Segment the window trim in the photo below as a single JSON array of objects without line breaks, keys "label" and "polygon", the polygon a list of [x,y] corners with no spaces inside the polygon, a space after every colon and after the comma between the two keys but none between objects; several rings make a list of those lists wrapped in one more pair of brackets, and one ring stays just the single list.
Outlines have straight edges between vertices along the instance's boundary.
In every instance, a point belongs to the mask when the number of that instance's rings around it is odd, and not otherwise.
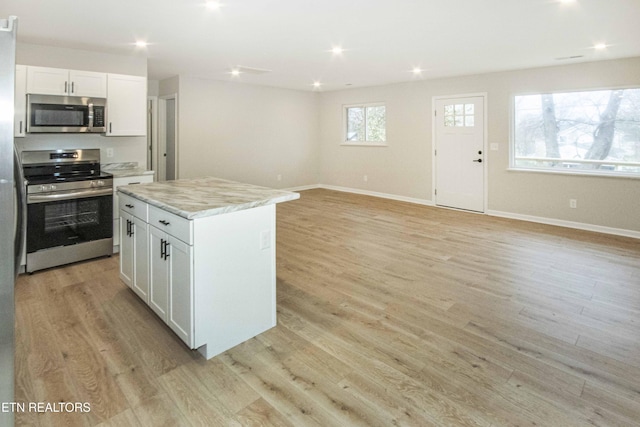
[{"label": "window trim", "polygon": [[518,166],[515,164],[516,160],[515,145],[516,121],[516,107],[515,98],[518,96],[526,96],[546,94],[567,93],[592,92],[599,91],[611,91],[625,89],[633,89],[640,90],[640,85],[632,85],[614,86],[604,86],[568,89],[549,89],[537,91],[531,91],[512,93],[510,95],[509,143],[509,163],[507,171],[512,172],[540,173],[547,174],[552,174],[568,176],[577,176],[615,178],[640,179],[640,172],[636,173],[630,173],[604,170],[572,169],[560,169],[544,167]]},{"label": "window trim", "polygon": [[[386,147],[388,146],[386,134],[387,129],[386,110],[386,103],[381,101],[382,102],[373,102],[349,104],[343,104],[342,109],[342,121],[343,121],[341,141],[340,145],[345,146],[381,147]],[[376,107],[381,106],[385,107],[385,141],[347,141],[348,123],[348,117],[347,112],[349,108],[354,108],[359,107],[363,108],[372,107]],[[366,125],[366,117],[365,119],[365,127]]]}]

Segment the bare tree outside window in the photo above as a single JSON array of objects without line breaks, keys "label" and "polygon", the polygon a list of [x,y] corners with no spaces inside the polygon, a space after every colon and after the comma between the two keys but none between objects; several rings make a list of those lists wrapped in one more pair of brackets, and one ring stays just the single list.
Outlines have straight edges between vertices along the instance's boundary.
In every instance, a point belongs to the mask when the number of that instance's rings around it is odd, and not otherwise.
[{"label": "bare tree outside window", "polygon": [[581,171],[599,173],[640,174],[640,90],[638,88],[515,96],[514,166],[518,168],[532,168]]}]

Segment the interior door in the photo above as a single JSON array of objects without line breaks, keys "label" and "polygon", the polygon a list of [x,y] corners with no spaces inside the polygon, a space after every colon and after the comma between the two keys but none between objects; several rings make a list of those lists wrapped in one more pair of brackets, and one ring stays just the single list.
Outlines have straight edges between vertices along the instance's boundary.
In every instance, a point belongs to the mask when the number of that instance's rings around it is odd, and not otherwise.
[{"label": "interior door", "polygon": [[435,115],[435,205],[480,212],[484,212],[485,159],[484,122],[484,96],[477,97],[437,99],[435,103],[436,110]]}]

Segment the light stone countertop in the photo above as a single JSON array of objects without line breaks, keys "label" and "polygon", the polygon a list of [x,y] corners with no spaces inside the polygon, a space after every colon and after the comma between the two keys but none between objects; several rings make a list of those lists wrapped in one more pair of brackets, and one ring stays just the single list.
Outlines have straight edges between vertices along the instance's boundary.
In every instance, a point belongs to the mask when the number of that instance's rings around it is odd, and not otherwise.
[{"label": "light stone countertop", "polygon": [[118,187],[118,191],[162,209],[188,219],[193,219],[243,210],[261,206],[295,200],[301,197],[298,193],[268,188],[211,177],[148,183]]},{"label": "light stone countertop", "polygon": [[101,170],[108,173],[112,174],[114,178],[137,176],[148,175],[154,175],[155,172],[139,166],[137,162],[125,162],[123,163],[105,163],[101,164]]}]

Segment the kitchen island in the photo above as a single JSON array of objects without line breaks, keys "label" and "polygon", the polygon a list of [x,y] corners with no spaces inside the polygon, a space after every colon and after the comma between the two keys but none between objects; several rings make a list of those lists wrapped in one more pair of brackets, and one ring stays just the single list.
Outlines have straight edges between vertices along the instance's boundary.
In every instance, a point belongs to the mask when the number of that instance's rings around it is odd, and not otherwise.
[{"label": "kitchen island", "polygon": [[210,177],[158,182],[118,188],[120,203],[120,278],[192,349],[196,349],[208,359],[275,326],[276,320],[275,204],[298,199],[300,194]]}]

